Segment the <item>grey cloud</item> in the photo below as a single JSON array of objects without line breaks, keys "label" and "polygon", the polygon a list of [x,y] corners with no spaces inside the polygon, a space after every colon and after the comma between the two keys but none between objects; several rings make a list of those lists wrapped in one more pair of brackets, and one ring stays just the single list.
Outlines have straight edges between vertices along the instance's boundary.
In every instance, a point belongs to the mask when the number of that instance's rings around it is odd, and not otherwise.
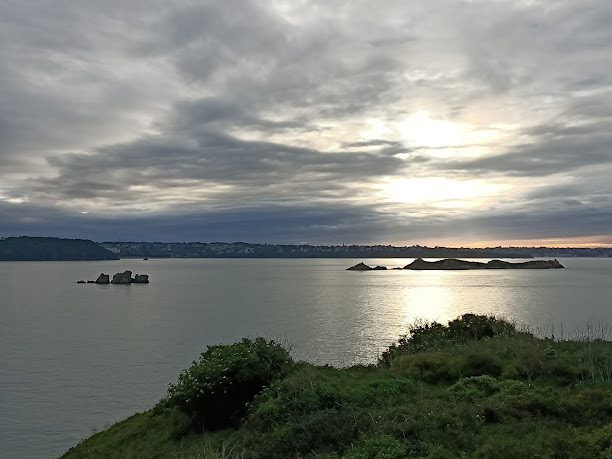
[{"label": "grey cloud", "polygon": [[595,126],[564,127],[554,124],[532,128],[528,132],[539,135],[535,142],[513,147],[506,152],[470,160],[459,160],[439,161],[437,167],[442,170],[449,171],[460,171],[467,174],[481,173],[504,174],[510,176],[535,177],[541,177],[559,173],[574,172],[581,168],[602,165],[606,167],[610,166],[612,161],[612,133],[600,130]]},{"label": "grey cloud", "polygon": [[353,148],[374,147],[378,147],[382,146],[389,147],[405,147],[401,142],[385,140],[386,139],[375,139],[371,140],[352,142],[346,142],[342,144],[343,148]]},{"label": "grey cloud", "polygon": [[81,237],[85,234],[94,240],[207,241],[230,241],[245,240],[253,242],[324,243],[418,243],[424,240],[447,239],[451,238],[465,242],[496,239],[545,238],[557,237],[562,238],[609,234],[612,217],[608,209],[589,206],[574,206],[570,209],[534,212],[528,210],[502,214],[495,213],[485,216],[418,218],[399,220],[394,216],[382,212],[374,206],[360,206],[321,204],[306,206],[266,206],[249,209],[225,209],[196,212],[117,216],[107,217],[69,213],[63,210],[43,207],[8,205],[0,203],[0,219],[5,222],[0,231],[0,235],[49,235],[65,237]]},{"label": "grey cloud", "polygon": [[296,117],[279,121],[267,119],[250,110],[238,102],[225,99],[211,98],[204,98],[195,100],[183,101],[177,104],[173,111],[173,115],[168,123],[161,122],[159,126],[162,130],[170,130],[189,133],[195,129],[200,129],[206,125],[212,125],[217,128],[239,127],[244,128],[254,128],[266,130],[270,132],[292,129],[309,130],[317,129],[309,124],[308,120],[303,117]]},{"label": "grey cloud", "polygon": [[[143,221],[157,238],[174,230],[177,238],[207,238],[224,234],[246,240],[255,223],[279,240],[337,240],[349,228],[355,241],[400,240],[432,234],[449,234],[461,227],[469,235],[586,235],[605,230],[612,192],[603,175],[612,172],[612,92],[611,29],[612,7],[608,1],[568,2],[478,2],[449,0],[289,2],[262,1],[150,2],[41,0],[0,4],[0,197],[2,231],[46,229],[67,235],[71,224],[77,235],[120,233]],[[424,207],[392,212],[385,201],[367,188],[378,180],[430,175],[470,179],[505,178],[510,184],[519,179],[538,191],[512,191],[513,206],[487,214],[460,215]],[[520,140],[498,146],[501,153],[465,160],[436,158],[425,145],[412,145],[382,130],[371,140],[350,129],[370,119],[391,125],[418,111],[428,111],[432,118],[483,125],[518,124]],[[28,196],[29,204],[3,204],[1,197]],[[82,203],[90,203],[99,215],[77,214]],[[419,210],[431,214],[427,222],[418,219]],[[559,176],[574,182],[558,187]],[[313,139],[330,146],[313,146]]]},{"label": "grey cloud", "polygon": [[[51,235],[61,237],[77,237],[84,234],[97,241],[111,240],[188,241],[233,241],[246,240],[256,242],[282,242],[297,243],[309,241],[328,243],[341,239],[347,243],[368,240],[375,240],[381,235],[385,225],[384,217],[370,207],[342,206],[271,206],[236,210],[230,209],[196,213],[135,215],[120,217],[106,217],[67,213],[61,210],[44,207],[6,205],[0,202],[0,219],[9,222],[0,229],[0,236],[27,234],[32,235]],[[146,234],[142,228],[147,228]]]},{"label": "grey cloud", "polygon": [[240,200],[244,206],[272,199],[281,200],[325,199],[331,195],[346,196],[346,186],[356,182],[366,182],[377,176],[393,175],[404,166],[403,160],[378,152],[331,153],[267,142],[246,141],[224,134],[203,129],[181,129],[180,133],[191,132],[194,136],[186,139],[181,137],[154,137],[130,143],[105,147],[92,154],[64,155],[50,159],[51,164],[60,170],[57,177],[40,180],[33,190],[41,195],[50,196],[56,199],[97,197],[112,200],[116,205],[132,201],[134,194],[129,192],[130,187],[151,185],[160,191],[175,188],[200,189],[205,185],[231,185],[235,187],[220,194],[218,200],[226,199],[227,205],[236,205],[235,200]]}]

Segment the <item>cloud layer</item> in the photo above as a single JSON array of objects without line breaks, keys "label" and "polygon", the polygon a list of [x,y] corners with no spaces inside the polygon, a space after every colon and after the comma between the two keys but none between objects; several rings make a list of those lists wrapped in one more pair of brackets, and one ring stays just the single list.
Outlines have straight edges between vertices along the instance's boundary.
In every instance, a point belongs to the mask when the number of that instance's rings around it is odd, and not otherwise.
[{"label": "cloud layer", "polygon": [[110,2],[4,1],[0,11],[0,234],[46,234],[111,239],[298,242],[476,243],[480,241],[538,240],[552,238],[607,242],[612,231],[612,7],[607,1],[340,1]]}]

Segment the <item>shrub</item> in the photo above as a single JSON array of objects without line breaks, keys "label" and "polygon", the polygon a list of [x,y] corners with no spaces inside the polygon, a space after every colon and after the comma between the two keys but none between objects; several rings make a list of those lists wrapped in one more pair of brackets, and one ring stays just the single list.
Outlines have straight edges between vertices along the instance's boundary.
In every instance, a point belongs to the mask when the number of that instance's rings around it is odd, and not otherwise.
[{"label": "shrub", "polygon": [[507,376],[530,380],[533,379],[548,379],[560,384],[569,384],[573,382],[577,382],[586,371],[577,357],[569,355],[565,352],[559,352],[550,344],[545,347],[540,343],[532,343],[532,344],[516,353],[512,359],[509,367]]},{"label": "shrub", "polygon": [[420,379],[431,384],[455,382],[460,376],[456,368],[455,359],[447,354],[439,352],[429,352],[412,355],[406,355],[398,357],[393,361],[391,367],[393,371]]},{"label": "shrub", "polygon": [[500,390],[500,384],[498,380],[490,376],[484,375],[459,379],[459,381],[449,388],[449,391],[457,398],[462,400],[471,401],[478,399],[487,397],[496,393]]},{"label": "shrub", "polygon": [[504,336],[510,336],[516,334],[516,329],[514,325],[504,320],[489,316],[470,314],[464,314],[459,318],[449,322],[448,327],[448,334],[449,338],[457,342],[462,342],[503,335]]},{"label": "shrub", "polygon": [[533,390],[532,386],[521,381],[513,380],[505,380],[500,382],[500,393],[504,396],[516,396]]},{"label": "shrub", "polygon": [[408,457],[408,450],[406,445],[394,437],[387,435],[380,434],[378,435],[372,435],[362,439],[358,442],[352,450],[343,457],[353,459],[400,459]]},{"label": "shrub", "polygon": [[561,458],[582,459],[593,457],[584,451],[584,444],[576,439],[575,431],[563,429],[558,426],[554,429],[547,429],[538,424],[528,424],[530,432],[524,427],[517,432],[513,432],[505,429],[485,437],[483,442],[470,457],[487,459],[494,458]]},{"label": "shrub", "polygon": [[513,359],[511,365],[512,370],[518,378],[530,379],[543,373],[545,362],[545,355],[542,349],[534,346],[534,347],[528,349],[524,349],[517,353]]},{"label": "shrub", "polygon": [[170,384],[167,397],[160,403],[167,407],[178,407],[190,417],[193,427],[197,430],[213,430],[235,426],[246,413],[247,404],[270,383],[286,374],[293,363],[288,351],[278,343],[260,338],[253,340],[245,339],[235,344],[210,346],[191,367],[180,373],[177,384]]},{"label": "shrub", "polygon": [[408,334],[401,336],[399,340],[383,352],[379,360],[379,364],[390,365],[391,361],[399,354],[414,353],[441,350],[458,343],[464,343],[494,336],[514,336],[517,332],[515,326],[509,322],[489,316],[470,314],[465,314],[458,318],[449,322],[448,326],[443,325],[436,322],[429,323],[423,322],[418,322],[409,327]]},{"label": "shrub", "polygon": [[454,453],[445,448],[440,445],[433,445],[428,449],[426,458],[431,459],[454,459],[458,456]]},{"label": "shrub", "polygon": [[612,458],[612,423],[611,423],[603,427],[587,434],[583,437],[584,439],[590,447],[594,456]]},{"label": "shrub", "polygon": [[400,337],[397,343],[392,344],[388,349],[384,351],[380,358],[379,363],[389,365],[391,361],[397,354],[404,353],[414,353],[424,351],[439,350],[448,344],[447,327],[436,322],[430,323],[421,322],[413,324],[409,328],[409,333]]},{"label": "shrub", "polygon": [[252,452],[251,457],[274,458],[289,458],[309,456],[314,452],[321,453],[328,453],[347,450],[359,438],[366,432],[371,432],[373,428],[372,420],[367,411],[353,408],[341,409],[328,409],[319,410],[298,416],[289,413],[281,420],[273,425],[263,429],[257,428],[258,421],[250,423],[254,415],[250,414],[244,430],[243,444],[246,450]]},{"label": "shrub", "polygon": [[459,369],[462,375],[467,377],[472,376],[488,375],[498,377],[503,373],[503,364],[498,358],[485,351],[474,351],[465,355],[461,360]]}]

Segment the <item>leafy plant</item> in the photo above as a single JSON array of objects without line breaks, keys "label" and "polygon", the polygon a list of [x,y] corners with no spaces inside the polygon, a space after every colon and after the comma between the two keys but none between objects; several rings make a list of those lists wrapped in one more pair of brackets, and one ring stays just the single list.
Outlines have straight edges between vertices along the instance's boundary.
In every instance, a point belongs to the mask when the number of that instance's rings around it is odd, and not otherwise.
[{"label": "leafy plant", "polygon": [[275,380],[285,376],[293,364],[288,350],[274,341],[268,341],[263,338],[257,338],[253,340],[246,339],[230,345],[218,345],[209,347],[191,367],[180,373],[177,383],[169,386],[167,397],[161,401],[161,407],[177,407],[190,416],[193,427],[199,431],[220,429],[237,425],[246,412],[247,406],[263,389]]},{"label": "leafy plant", "polygon": [[473,340],[479,340],[483,338],[490,338],[496,336],[510,336],[516,333],[516,327],[511,323],[505,320],[490,316],[471,314],[463,314],[460,318],[450,321],[448,325],[448,337],[452,340],[459,342]]},{"label": "leafy plant", "polygon": [[384,351],[379,360],[379,364],[389,365],[396,356],[402,354],[443,350],[460,343],[464,343],[497,336],[514,336],[517,332],[516,327],[510,322],[490,316],[471,314],[465,314],[457,319],[450,321],[447,326],[436,322],[418,322],[410,326],[407,334],[400,337],[397,343],[392,344],[388,349]]}]

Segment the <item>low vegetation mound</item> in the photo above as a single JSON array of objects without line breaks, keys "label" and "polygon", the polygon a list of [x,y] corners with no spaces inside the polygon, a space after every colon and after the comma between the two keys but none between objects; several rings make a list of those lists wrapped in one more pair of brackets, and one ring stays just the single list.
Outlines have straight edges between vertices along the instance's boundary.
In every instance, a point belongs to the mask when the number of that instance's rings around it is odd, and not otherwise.
[{"label": "low vegetation mound", "polygon": [[418,323],[381,355],[378,364],[340,369],[292,361],[287,350],[277,343],[259,338],[225,346],[211,346],[170,388],[167,396],[152,410],[134,416],[82,442],[66,454],[65,458],[140,457],[223,458],[398,458],[511,457],[612,458],[612,342],[601,339],[566,341],[538,338],[498,318],[468,314],[446,324]]}]

